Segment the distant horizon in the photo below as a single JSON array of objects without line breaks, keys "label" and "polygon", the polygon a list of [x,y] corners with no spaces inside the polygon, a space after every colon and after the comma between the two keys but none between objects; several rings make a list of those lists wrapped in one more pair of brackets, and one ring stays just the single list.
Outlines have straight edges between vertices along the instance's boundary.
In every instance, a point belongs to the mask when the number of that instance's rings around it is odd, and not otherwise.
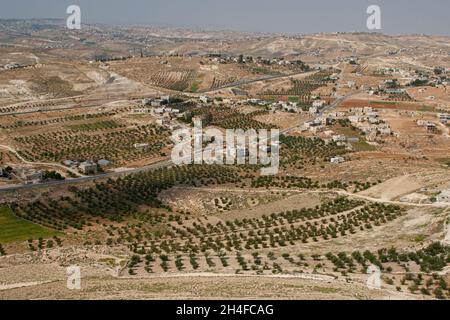
[{"label": "distant horizon", "polygon": [[307,1],[297,0],[280,0],[276,2],[268,0],[247,0],[243,1],[233,0],[224,1],[204,0],[130,0],[126,2],[119,0],[42,0],[38,1],[26,0],[16,0],[1,6],[0,19],[63,19],[67,18],[66,9],[71,4],[79,5],[82,10],[82,22],[89,24],[98,24],[125,27],[145,27],[183,29],[188,30],[240,32],[242,33],[300,35],[326,33],[374,33],[366,28],[367,15],[366,10],[369,5],[375,4],[381,6],[382,29],[373,32],[390,36],[417,35],[450,36],[450,19],[446,16],[450,9],[450,0],[434,0],[429,3],[417,0],[342,0],[338,1],[322,0]]},{"label": "distant horizon", "polygon": [[[425,36],[434,37],[446,37],[450,38],[450,34],[434,34],[420,33],[388,34],[383,32],[383,30],[377,31],[332,31],[322,32],[300,33],[281,32],[245,31],[241,31],[229,29],[215,29],[211,27],[193,26],[188,27],[178,26],[162,25],[134,24],[124,24],[108,22],[102,22],[88,21],[84,24],[91,26],[97,25],[106,27],[131,28],[152,28],[159,29],[178,30],[195,32],[216,33],[224,32],[225,33],[238,33],[252,35],[281,36],[304,36],[320,34],[356,34],[379,35],[391,37]],[[41,21],[46,20],[51,21],[51,20],[63,22],[65,23],[65,19],[61,18],[48,18],[43,17],[39,18],[4,18],[0,17],[0,21],[9,21],[7,20],[16,21]]]}]

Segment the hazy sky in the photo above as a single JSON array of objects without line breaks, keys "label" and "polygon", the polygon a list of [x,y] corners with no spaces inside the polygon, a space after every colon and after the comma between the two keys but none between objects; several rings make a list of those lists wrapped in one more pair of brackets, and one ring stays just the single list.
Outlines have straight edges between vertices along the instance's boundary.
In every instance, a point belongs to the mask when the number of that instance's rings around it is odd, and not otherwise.
[{"label": "hazy sky", "polygon": [[157,26],[222,29],[240,31],[305,33],[345,31],[366,31],[367,7],[372,4],[378,4],[382,10],[382,32],[389,34],[409,34],[416,33],[450,35],[450,0],[0,0],[0,18],[67,18],[65,11],[68,5],[76,4],[81,7],[82,21],[129,25],[139,24]]}]

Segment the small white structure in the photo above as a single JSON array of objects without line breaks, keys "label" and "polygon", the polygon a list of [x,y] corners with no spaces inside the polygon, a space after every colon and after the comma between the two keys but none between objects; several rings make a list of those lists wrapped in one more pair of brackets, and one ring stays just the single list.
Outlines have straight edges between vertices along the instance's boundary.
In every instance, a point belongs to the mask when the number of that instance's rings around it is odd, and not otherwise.
[{"label": "small white structure", "polygon": [[133,109],[133,113],[136,114],[147,114],[151,112],[151,109],[145,108],[135,108],[137,109]]},{"label": "small white structure", "polygon": [[151,106],[154,107],[161,107],[163,104],[162,100],[155,100],[151,102]]},{"label": "small white structure", "polygon": [[332,135],[332,140],[335,142],[344,142],[348,139],[343,135],[334,135],[333,137]]},{"label": "small white structure", "polygon": [[207,96],[200,96],[199,99],[201,102],[206,103],[212,102],[211,101],[211,99]]},{"label": "small white structure", "polygon": [[359,116],[355,115],[356,116],[349,116],[348,119],[351,123],[358,123],[363,121],[363,118]]},{"label": "small white structure", "polygon": [[318,108],[316,107],[310,107],[309,109],[309,113],[312,115],[314,115],[318,113]]},{"label": "small white structure", "polygon": [[438,202],[449,202],[450,204],[450,189],[449,189],[441,192],[436,198]]},{"label": "small white structure", "polygon": [[150,145],[147,143],[136,143],[132,146],[134,146],[134,148],[139,149],[144,149],[148,147]]},{"label": "small white structure", "polygon": [[332,158],[331,157],[330,162],[333,164],[339,164],[345,162],[345,159],[344,158],[340,156],[337,156]]},{"label": "small white structure", "polygon": [[435,132],[437,131],[437,127],[436,124],[432,123],[431,124],[430,122],[426,124],[426,128],[428,132]]},{"label": "small white structure", "polygon": [[165,108],[156,108],[155,110],[154,108],[154,113],[160,115],[164,114],[165,110]]},{"label": "small white structure", "polygon": [[327,103],[323,100],[315,100],[314,102],[313,100],[312,106],[316,108],[320,108],[324,106]]},{"label": "small white structure", "polygon": [[450,114],[439,114],[438,117],[440,122],[444,124],[450,123]]},{"label": "small white structure", "polygon": [[168,121],[164,118],[161,118],[156,120],[156,124],[160,126],[164,126],[167,122]]},{"label": "small white structure", "polygon": [[381,126],[380,128],[380,125],[377,129],[377,130],[380,135],[391,135],[392,133],[392,129],[388,126]]},{"label": "small white structure", "polygon": [[368,119],[369,123],[373,124],[377,124],[381,121],[376,117],[368,117]]},{"label": "small white structure", "polygon": [[323,117],[322,119],[321,117],[322,125],[332,125],[333,123],[333,118],[329,117]]}]

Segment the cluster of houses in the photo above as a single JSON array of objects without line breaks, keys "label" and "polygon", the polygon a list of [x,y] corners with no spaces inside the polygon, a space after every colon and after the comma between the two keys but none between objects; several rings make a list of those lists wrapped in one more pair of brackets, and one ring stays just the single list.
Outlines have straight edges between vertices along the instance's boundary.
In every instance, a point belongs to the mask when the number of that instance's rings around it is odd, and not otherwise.
[{"label": "cluster of houses", "polygon": [[327,130],[327,126],[331,126],[338,119],[346,119],[355,127],[364,133],[367,141],[376,141],[377,137],[382,136],[390,136],[395,134],[389,125],[381,120],[377,112],[370,107],[365,107],[363,108],[353,108],[346,112],[343,111],[330,113],[315,118],[314,120],[307,122],[300,127],[300,131],[305,132],[309,132],[315,134],[322,132],[327,136],[331,136],[331,140],[339,145],[346,145],[352,142],[358,142],[359,138],[350,138],[340,135],[333,135],[332,130]]},{"label": "cluster of houses", "polygon": [[397,93],[401,93],[405,92],[405,89],[398,88],[401,86],[423,86],[427,85],[437,87],[443,87],[448,85],[448,78],[441,76],[448,73],[448,70],[444,68],[435,68],[441,70],[441,74],[425,73],[416,73],[410,70],[405,70],[397,68],[383,68],[376,71],[377,74],[384,75],[395,76],[397,79],[389,79],[382,82],[378,87],[379,90],[383,90],[389,94]]},{"label": "cluster of houses", "polygon": [[320,116],[322,117],[318,117],[311,121],[309,121],[305,123],[300,127],[300,131],[304,132],[307,131],[315,134],[326,131],[326,126],[329,126],[333,124],[334,120],[331,116]]},{"label": "cluster of houses", "polygon": [[283,66],[296,65],[300,65],[304,63],[299,60],[290,60],[283,58],[264,58],[259,56],[255,58],[256,57],[250,56],[234,56],[226,54],[222,54],[218,53],[219,54],[210,54],[209,57],[213,63],[214,62],[223,64],[230,63],[254,63],[260,65],[276,65]]},{"label": "cluster of houses", "polygon": [[436,133],[437,131],[437,125],[434,123],[429,121],[423,120],[417,120],[417,122],[416,122],[418,126],[426,128],[427,132],[432,133]]},{"label": "cluster of houses", "polygon": [[75,160],[65,160],[63,163],[64,165],[69,167],[73,169],[77,169],[80,173],[87,174],[96,174],[99,170],[99,168],[103,168],[107,167],[111,165],[110,161],[105,159],[101,159],[96,162],[89,160],[81,162],[79,162]]},{"label": "cluster of houses", "polygon": [[170,107],[170,96],[162,96],[159,98],[146,98],[142,100],[142,105],[132,110],[132,114],[150,114],[156,118],[156,123],[161,126],[172,127],[171,119],[172,120],[180,115],[180,110]]},{"label": "cluster of houses", "polygon": [[430,86],[438,88],[442,88],[448,86],[449,84],[448,80],[443,80],[439,77],[434,75],[415,75],[408,79],[407,85],[412,86]]},{"label": "cluster of houses", "polygon": [[[416,123],[418,126],[426,128],[427,132],[431,133],[435,133],[438,131],[436,123],[430,122],[432,121],[422,120],[420,119],[416,121]],[[445,125],[450,124],[450,114],[446,114],[442,113],[437,115],[439,122]]]},{"label": "cluster of houses", "polygon": [[296,102],[290,101],[285,101],[269,102],[265,100],[262,100],[254,98],[244,100],[244,103],[262,106],[268,107],[269,112],[274,112],[277,110],[296,113],[302,113],[307,112],[311,114],[311,115],[315,115],[320,112],[320,109],[324,107],[328,103],[324,100],[320,100],[319,97],[312,97],[316,99],[312,102],[312,106],[306,110]]},{"label": "cluster of houses", "polygon": [[[398,81],[399,80],[393,79],[389,79],[385,80],[375,88],[371,87],[367,88],[366,91],[369,95],[380,94],[380,93],[385,94],[402,94],[407,92],[406,89],[399,87],[401,86]],[[362,88],[364,87],[363,85]]]},{"label": "cluster of houses", "polygon": [[159,98],[146,98],[142,100],[142,104],[143,106],[160,107],[164,105],[168,105],[170,101],[170,96],[162,96]]},{"label": "cluster of houses", "polygon": [[438,118],[440,123],[447,125],[445,124],[450,124],[450,114],[446,114],[442,113],[440,114],[438,114]]},{"label": "cluster of houses", "polygon": [[272,104],[268,101],[255,98],[250,98],[245,100],[244,99],[244,103],[257,105],[264,106],[266,106]]},{"label": "cluster of houses", "polygon": [[368,141],[375,141],[378,136],[387,136],[396,135],[393,131],[389,124],[386,123],[381,120],[377,111],[374,111],[372,107],[363,107],[361,108],[352,108],[348,110],[350,114],[347,118],[353,126],[357,128],[362,131],[365,135]]},{"label": "cluster of houses", "polygon": [[270,112],[274,112],[277,110],[279,110],[289,112],[298,113],[302,112],[302,109],[298,105],[296,102],[290,102],[278,101],[280,102],[276,102],[269,104],[269,110]]},{"label": "cluster of houses", "polygon": [[[0,178],[12,179],[13,177],[21,181],[27,185],[40,183],[50,177],[45,173],[49,171],[40,170],[28,167],[13,168],[9,167],[4,168],[0,168]],[[63,176],[58,173],[61,177]],[[52,172],[55,173],[57,172]]]},{"label": "cluster of houses", "polygon": [[178,116],[180,113],[181,112],[177,109],[172,108],[168,106],[162,106],[164,107],[155,108],[151,109],[151,114],[159,118],[162,117],[169,119],[169,120],[173,118]]}]

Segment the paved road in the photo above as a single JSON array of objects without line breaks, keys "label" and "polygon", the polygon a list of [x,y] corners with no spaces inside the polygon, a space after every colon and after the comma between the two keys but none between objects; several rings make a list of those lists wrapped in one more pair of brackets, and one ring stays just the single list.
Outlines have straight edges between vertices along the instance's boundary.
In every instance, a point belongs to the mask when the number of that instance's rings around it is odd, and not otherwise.
[{"label": "paved road", "polygon": [[231,83],[212,89],[206,89],[200,90],[196,93],[203,93],[201,94],[213,92],[223,89],[241,86],[243,85],[264,81],[276,79],[288,78],[294,76],[304,74],[315,73],[319,71],[315,71],[311,72],[311,71],[307,72],[301,71],[303,72],[297,72],[290,74],[270,75],[261,77],[254,79],[243,80]]},{"label": "paved road", "polygon": [[93,181],[93,180],[105,178],[118,177],[125,175],[153,170],[164,167],[169,167],[174,164],[169,160],[164,160],[159,162],[143,167],[135,169],[131,169],[118,172],[110,172],[105,174],[90,176],[85,176],[78,178],[62,180],[63,181],[52,181],[43,183],[26,185],[16,185],[0,186],[0,193],[5,192],[22,190],[35,189],[57,186],[64,185]]}]

